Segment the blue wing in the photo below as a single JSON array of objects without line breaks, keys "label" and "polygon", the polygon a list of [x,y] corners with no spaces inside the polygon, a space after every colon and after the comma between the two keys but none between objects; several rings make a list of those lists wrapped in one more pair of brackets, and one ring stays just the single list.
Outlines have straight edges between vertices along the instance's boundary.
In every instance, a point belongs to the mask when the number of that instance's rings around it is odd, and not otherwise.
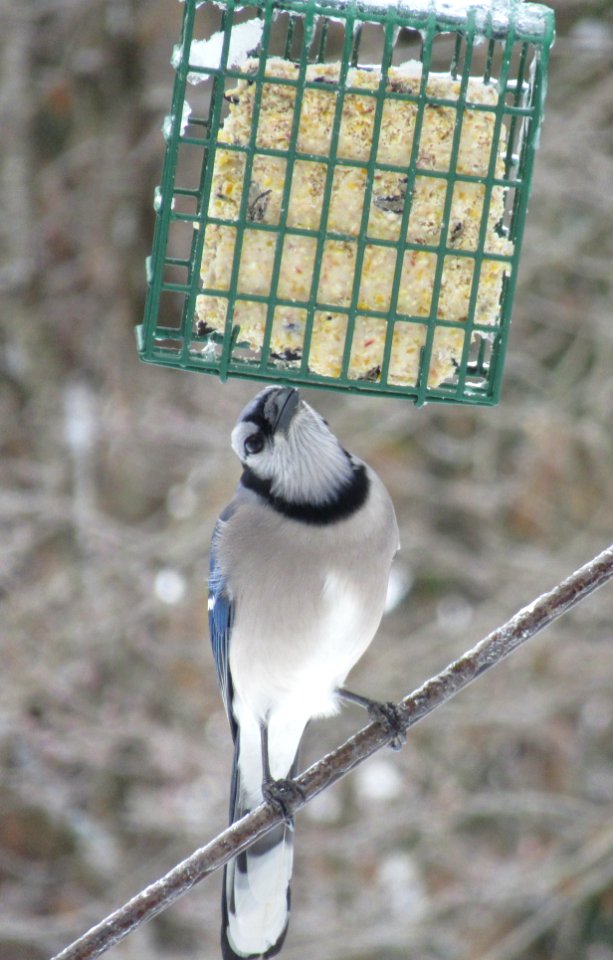
[{"label": "blue wing", "polygon": [[211,542],[209,580],[209,629],[219,685],[234,738],[236,734],[236,725],[232,712],[232,683],[229,664],[229,649],[234,613],[232,601],[227,590],[225,581],[217,561],[217,549],[224,525],[233,511],[231,507],[223,512],[216,524]]}]

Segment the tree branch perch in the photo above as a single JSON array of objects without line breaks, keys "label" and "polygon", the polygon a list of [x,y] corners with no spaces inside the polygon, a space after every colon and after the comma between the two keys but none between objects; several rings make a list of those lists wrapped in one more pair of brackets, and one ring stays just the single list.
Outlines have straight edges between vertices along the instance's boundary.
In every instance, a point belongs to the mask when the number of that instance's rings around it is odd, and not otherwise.
[{"label": "tree branch perch", "polygon": [[[401,701],[399,706],[406,720],[407,729],[449,700],[478,676],[505,658],[521,645],[613,577],[613,544],[551,590],[523,608],[505,624],[493,631],[466,653]],[[51,960],[93,960],[117,944],[136,928],[162,911],[206,877],[249,846],[281,820],[281,815],[266,803],[256,809],[198,850],[55,956]],[[392,735],[376,723],[371,723],[300,775],[297,780],[304,797],[294,808],[300,808],[388,743]]]}]

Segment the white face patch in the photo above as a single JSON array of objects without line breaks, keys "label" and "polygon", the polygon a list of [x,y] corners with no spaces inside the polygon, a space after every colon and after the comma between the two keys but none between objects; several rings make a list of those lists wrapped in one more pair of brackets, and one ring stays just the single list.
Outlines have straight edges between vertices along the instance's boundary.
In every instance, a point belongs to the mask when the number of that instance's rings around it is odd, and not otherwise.
[{"label": "white face patch", "polygon": [[258,432],[258,427],[253,423],[249,421],[240,421],[234,428],[231,435],[231,444],[234,451],[241,461],[245,461],[245,440],[252,435]]},{"label": "white face patch", "polygon": [[273,493],[290,502],[300,502],[315,505],[332,501],[338,493],[351,479],[353,468],[349,458],[322,418],[307,403],[302,403],[292,421],[286,438],[274,446],[274,470],[271,478]]},{"label": "white face patch", "polygon": [[[242,463],[261,479],[270,482],[272,494],[291,503],[324,504],[334,500],[340,490],[350,482],[354,468],[349,458],[321,416],[301,400],[286,432],[282,428],[273,434],[263,435],[256,423],[248,419],[239,421],[232,432],[232,447]],[[264,438],[264,446],[260,451],[252,452],[245,445],[254,434]]]},{"label": "white face patch", "polygon": [[[247,420],[238,423],[232,432],[231,439],[232,447],[242,464],[246,465],[259,477],[263,479],[271,479],[274,475],[274,447],[278,440],[269,436],[265,436],[257,425],[251,421]],[[249,438],[256,436],[263,438],[264,445],[259,452],[250,452],[245,445]]]}]

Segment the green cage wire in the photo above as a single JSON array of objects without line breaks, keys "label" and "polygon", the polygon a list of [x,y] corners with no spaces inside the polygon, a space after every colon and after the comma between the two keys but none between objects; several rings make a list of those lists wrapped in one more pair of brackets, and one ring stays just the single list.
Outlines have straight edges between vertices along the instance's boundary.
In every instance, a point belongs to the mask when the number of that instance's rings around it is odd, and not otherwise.
[{"label": "green cage wire", "polygon": [[147,262],[148,290],[144,322],[137,329],[140,357],[146,362],[218,375],[412,399],[417,405],[432,401],[492,405],[498,400],[534,160],[543,113],[549,50],[554,38],[553,12],[543,5],[512,0],[416,0],[405,5],[376,0],[272,0],[251,2],[185,0],[182,36],[172,58],[176,76],[171,112],[164,124],[166,151],[161,184],[155,195],[156,222],[152,254]]}]

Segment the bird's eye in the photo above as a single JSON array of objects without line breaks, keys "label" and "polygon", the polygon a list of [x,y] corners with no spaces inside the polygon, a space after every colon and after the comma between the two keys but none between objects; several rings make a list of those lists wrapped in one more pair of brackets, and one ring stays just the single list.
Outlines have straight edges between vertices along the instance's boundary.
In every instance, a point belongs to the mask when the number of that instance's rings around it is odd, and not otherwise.
[{"label": "bird's eye", "polygon": [[247,437],[244,442],[245,453],[249,455],[260,453],[259,452],[263,449],[264,443],[263,435],[259,432]]}]

